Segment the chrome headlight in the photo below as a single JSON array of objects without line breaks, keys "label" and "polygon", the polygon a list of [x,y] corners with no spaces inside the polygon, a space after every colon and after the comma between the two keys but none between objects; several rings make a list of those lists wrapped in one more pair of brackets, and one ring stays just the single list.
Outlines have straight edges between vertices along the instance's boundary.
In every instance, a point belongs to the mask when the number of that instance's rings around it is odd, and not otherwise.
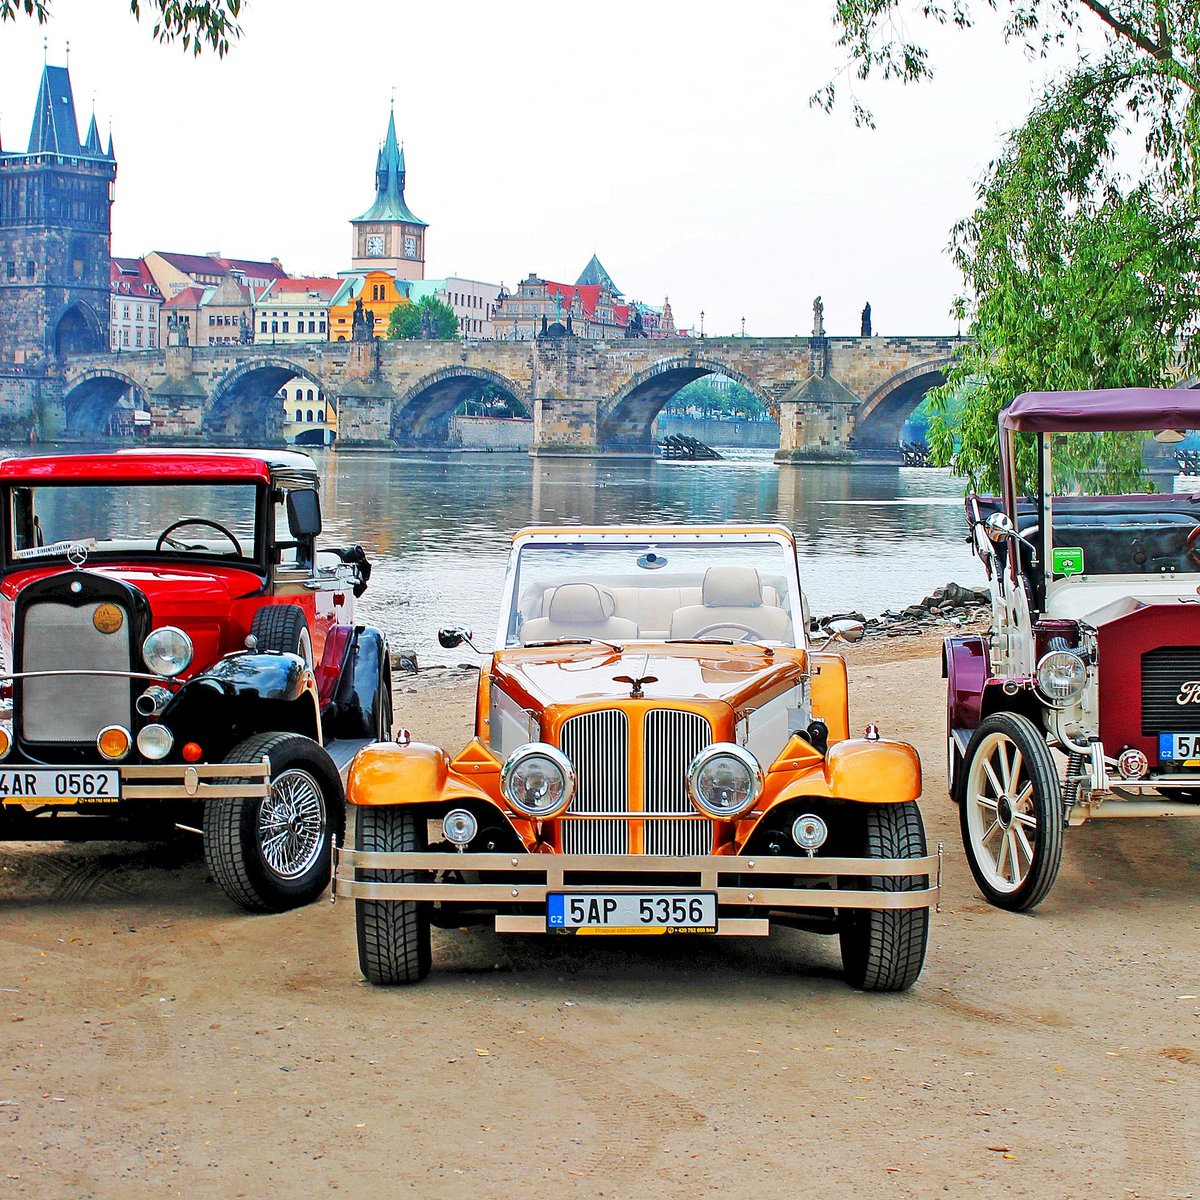
[{"label": "chrome headlight", "polygon": [[177,627],[165,626],[151,632],[144,641],[142,651],[144,660],[149,668],[156,673],[168,677],[176,676],[187,668],[193,658],[193,644],[187,634]]},{"label": "chrome headlight", "polygon": [[156,761],[165,758],[173,746],[173,735],[167,727],[161,724],[153,723],[145,726],[137,733],[136,744],[139,751],[146,758]]},{"label": "chrome headlight", "polygon": [[728,819],[740,816],[752,807],[761,793],[764,781],[761,767],[752,754],[741,746],[731,743],[715,743],[701,750],[688,768],[687,788],[694,805],[703,813],[713,819]]},{"label": "chrome headlight", "polygon": [[554,818],[566,810],[574,796],[576,781],[571,763],[561,751],[547,743],[533,742],[519,747],[509,756],[501,770],[501,790],[508,802],[521,813],[539,820]]},{"label": "chrome headlight", "polygon": [[1077,653],[1067,650],[1054,650],[1043,656],[1037,665],[1036,680],[1038,691],[1050,704],[1061,707],[1073,703],[1083,692],[1087,677],[1087,669],[1083,660]]}]

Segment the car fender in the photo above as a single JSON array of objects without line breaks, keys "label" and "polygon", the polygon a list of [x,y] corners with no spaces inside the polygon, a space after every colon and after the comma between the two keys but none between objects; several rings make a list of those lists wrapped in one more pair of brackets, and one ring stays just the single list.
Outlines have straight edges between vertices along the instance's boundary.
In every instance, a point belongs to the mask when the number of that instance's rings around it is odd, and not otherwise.
[{"label": "car fender", "polygon": [[453,768],[448,754],[439,746],[415,742],[409,744],[379,743],[366,747],[355,756],[349,771],[346,790],[348,803],[360,806],[413,805],[433,805],[459,800],[476,799],[486,802],[501,811],[495,797],[475,780],[461,774]]},{"label": "car fender", "polygon": [[181,692],[198,686],[217,687],[226,694],[254,700],[291,702],[309,694],[316,696],[315,677],[302,658],[295,654],[245,652],[228,655],[186,683]]},{"label": "car fender", "polygon": [[[376,729],[376,704],[383,688],[390,686],[390,655],[386,638],[377,628],[363,626],[352,627],[336,627],[337,634],[326,641],[326,656],[332,651],[339,662],[327,662],[324,656],[319,671],[322,681],[322,696],[329,695],[330,699],[323,712],[331,737],[373,737]],[[332,683],[328,677],[336,673],[336,682]]]}]

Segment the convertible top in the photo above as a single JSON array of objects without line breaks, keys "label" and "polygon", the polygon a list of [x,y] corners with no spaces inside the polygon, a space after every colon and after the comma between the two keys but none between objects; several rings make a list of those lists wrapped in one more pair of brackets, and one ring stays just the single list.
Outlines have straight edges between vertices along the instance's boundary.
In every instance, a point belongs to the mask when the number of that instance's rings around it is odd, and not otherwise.
[{"label": "convertible top", "polygon": [[1001,428],[1025,432],[1073,432],[1077,431],[1191,429],[1200,428],[1200,391],[1186,389],[1127,388],[1069,392],[1031,392],[1022,394],[1000,413]]}]

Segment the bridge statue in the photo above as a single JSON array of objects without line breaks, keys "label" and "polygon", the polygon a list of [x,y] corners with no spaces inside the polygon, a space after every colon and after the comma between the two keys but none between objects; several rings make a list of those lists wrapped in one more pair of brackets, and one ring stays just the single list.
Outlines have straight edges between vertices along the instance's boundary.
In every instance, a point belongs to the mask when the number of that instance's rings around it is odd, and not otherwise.
[{"label": "bridge statue", "polygon": [[861,315],[860,337],[872,337],[872,312],[869,300],[865,305]]},{"label": "bridge statue", "polygon": [[825,337],[824,316],[824,307],[822,299],[818,294],[813,303],[813,325],[812,336],[817,337]]}]

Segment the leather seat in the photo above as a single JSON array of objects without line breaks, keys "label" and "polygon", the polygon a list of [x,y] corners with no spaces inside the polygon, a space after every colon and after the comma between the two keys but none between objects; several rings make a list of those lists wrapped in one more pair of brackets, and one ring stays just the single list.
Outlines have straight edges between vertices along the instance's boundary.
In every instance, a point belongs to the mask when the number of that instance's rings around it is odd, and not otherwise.
[{"label": "leather seat", "polygon": [[[702,589],[702,604],[682,607],[674,612],[668,637],[675,639],[695,637],[701,629],[728,624],[748,627],[759,640],[786,642],[791,640],[791,621],[785,609],[763,603],[762,587],[757,570],[749,567],[710,567],[705,573]],[[717,628],[711,636],[728,637],[736,641],[743,636],[736,628],[725,630]]]},{"label": "leather seat", "polygon": [[520,629],[522,645],[570,637],[591,638],[608,641],[636,640],[639,627],[632,621],[614,616],[616,601],[612,593],[591,583],[561,584],[553,590],[546,616],[527,620]]}]

